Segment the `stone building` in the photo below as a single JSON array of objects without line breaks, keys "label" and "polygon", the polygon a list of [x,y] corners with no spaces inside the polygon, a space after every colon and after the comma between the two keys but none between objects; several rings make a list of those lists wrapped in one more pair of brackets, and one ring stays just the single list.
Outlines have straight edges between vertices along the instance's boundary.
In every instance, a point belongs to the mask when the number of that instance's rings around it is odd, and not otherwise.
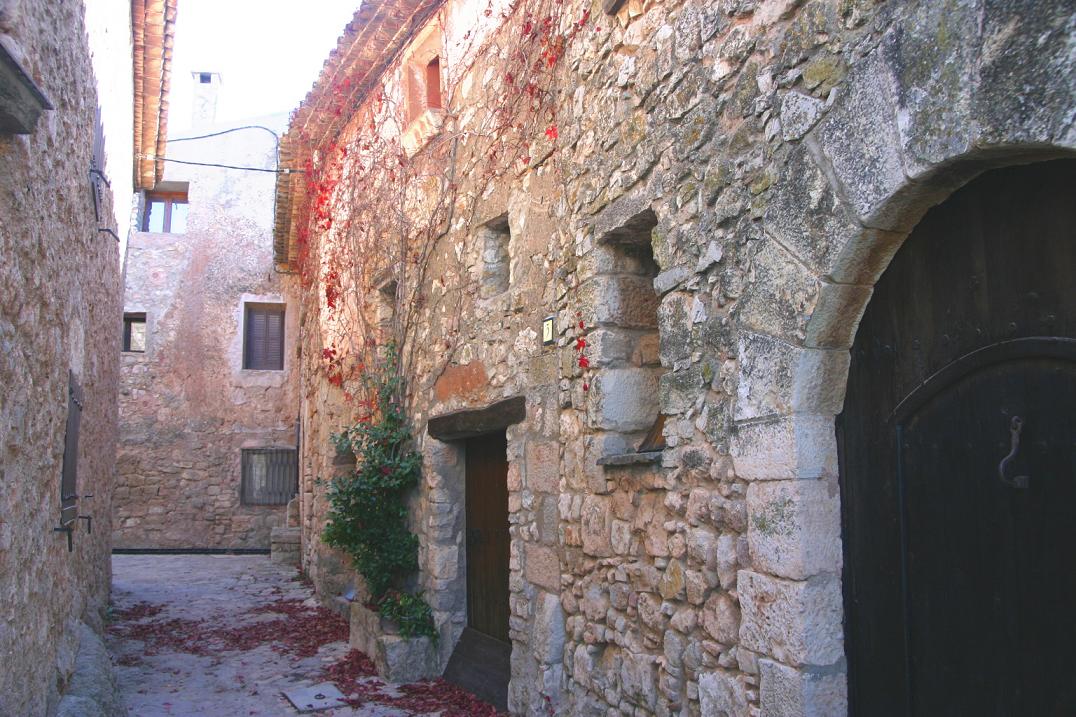
[{"label": "stone building", "polygon": [[[513,714],[808,715],[916,713],[1064,713],[1076,708],[1066,647],[1076,586],[1063,568],[1075,535],[1065,508],[1074,496],[1071,421],[1064,412],[1074,399],[1073,213],[1076,14],[1069,3],[811,0],[484,4],[395,0],[361,7],[281,143],[284,164],[307,172],[277,179],[276,262],[300,272],[302,561],[325,600],[346,600],[362,583],[323,541],[327,479],[342,471],[329,437],[357,419],[355,368],[383,324],[399,328],[404,311],[410,415],[425,465],[410,517],[420,543],[417,582],[433,610],[439,641],[404,641],[353,602],[353,643],[372,651],[381,668],[438,674],[464,659],[472,635],[505,646],[508,706]],[[554,78],[546,82],[520,46],[547,60]],[[395,204],[362,193],[401,185]],[[543,114],[523,117],[504,97]],[[1036,655],[1020,666],[998,656]],[[370,227],[391,229],[370,244]]]},{"label": "stone building", "polygon": [[295,345],[298,323],[273,264],[271,230],[277,139],[287,117],[279,115],[226,124],[214,121],[217,96],[226,86],[217,72],[197,72],[182,81],[194,82],[194,115],[189,127],[170,132],[163,178],[141,195],[137,229],[133,232],[127,256],[120,400],[120,432],[114,512],[114,543],[119,548],[270,548],[270,528],[283,525],[285,505],[294,494],[297,407]]},{"label": "stone building", "polygon": [[[88,3],[66,0],[45,3],[10,0],[0,3],[0,366],[0,665],[0,715],[116,714],[109,687],[110,663],[101,641],[110,583],[111,505],[116,452],[119,324],[122,290],[120,245],[126,242],[135,172],[134,149],[142,140],[152,142],[164,122],[170,45],[165,40],[174,19],[175,1]],[[133,132],[136,113],[146,125]]]}]

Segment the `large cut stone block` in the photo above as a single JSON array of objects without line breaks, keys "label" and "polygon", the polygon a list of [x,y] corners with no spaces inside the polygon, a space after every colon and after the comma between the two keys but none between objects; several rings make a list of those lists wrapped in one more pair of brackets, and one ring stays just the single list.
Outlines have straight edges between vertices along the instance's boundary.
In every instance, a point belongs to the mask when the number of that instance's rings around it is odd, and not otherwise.
[{"label": "large cut stone block", "polygon": [[651,329],[657,327],[658,296],[654,289],[653,280],[647,276],[623,275],[608,275],[596,277],[599,301],[595,308],[595,320],[600,323],[629,328]]},{"label": "large cut stone block", "polygon": [[719,671],[700,675],[698,680],[701,714],[710,717],[748,717],[750,713],[745,688],[742,682],[730,673]]},{"label": "large cut stone block", "polygon": [[741,326],[762,334],[778,336],[792,342],[801,341],[805,335],[807,320],[813,311],[817,299],[818,283],[816,276],[776,241],[768,237],[761,237],[749,246],[750,284],[744,287],[743,295],[739,302],[737,318]]},{"label": "large cut stone block", "polygon": [[372,659],[381,677],[390,682],[403,683],[439,676],[436,650],[428,637],[406,638],[390,633],[392,626],[377,614],[358,602],[352,602],[351,607],[349,642],[350,646],[361,651]]},{"label": "large cut stone block", "polygon": [[731,449],[736,475],[746,480],[773,480],[806,479],[837,476],[836,436],[833,418],[829,416],[805,415],[794,415],[769,421],[737,426],[731,442]]},{"label": "large cut stone block", "polygon": [[1072,146],[1073,98],[1076,94],[1076,53],[1072,51],[1073,19],[1071,3],[1033,0],[1009,0],[1005,2],[984,2],[974,19],[983,30],[975,49],[979,51],[978,63],[974,65],[978,78],[972,99],[972,122],[981,132],[978,142],[985,146],[1004,144],[1060,143],[1068,130],[1068,146]]},{"label": "large cut stone block", "polygon": [[849,240],[864,230],[846,214],[845,207],[831,186],[828,179],[811,156],[806,147],[801,145],[789,155],[780,179],[770,190],[763,219],[766,230],[794,253],[817,273],[824,273],[831,264],[836,253]]},{"label": "large cut stone block", "polygon": [[738,573],[737,588],[741,611],[740,639],[742,646],[793,665],[831,665],[843,655],[841,592],[838,579],[832,576],[804,581],[791,581],[741,569]]},{"label": "large cut stone block", "polygon": [[558,492],[560,463],[559,456],[560,444],[553,442],[544,442],[528,441],[526,448],[526,479],[527,487],[530,491],[554,494]]},{"label": "large cut stone block", "polygon": [[932,167],[967,152],[972,144],[974,125],[970,120],[971,96],[978,82],[977,51],[980,44],[981,0],[958,0],[944,3],[917,3],[903,21],[887,32],[879,50],[893,76],[897,115],[897,125],[908,175],[915,177]]},{"label": "large cut stone block", "polygon": [[797,669],[769,660],[764,659],[759,661],[761,675],[760,694],[761,717],[824,717],[847,714],[847,681],[844,672],[814,672],[809,669]]},{"label": "large cut stone block", "polygon": [[844,95],[808,137],[809,142],[814,141],[829,162],[847,198],[860,221],[866,225],[887,229],[907,229],[917,218],[909,218],[901,205],[891,200],[907,185],[902,163],[896,121],[893,81],[884,62],[876,53],[864,59],[848,77]]},{"label": "large cut stone block", "polygon": [[561,576],[559,557],[555,548],[528,542],[525,546],[525,558],[526,568],[525,572],[528,582],[555,593],[559,593]]},{"label": "large cut stone block", "polygon": [[794,369],[800,349],[788,343],[765,335],[742,331],[738,339],[738,364],[739,370],[734,417],[738,421],[752,419],[775,414],[786,414],[791,412]]},{"label": "large cut stone block", "polygon": [[756,482],[749,485],[747,496],[748,524],[748,541],[753,566],[758,570],[793,579],[802,579],[824,572],[836,573],[840,569],[841,553],[839,498],[835,485],[819,480],[798,481]]},{"label": "large cut stone block", "polygon": [[658,411],[659,384],[661,373],[660,368],[603,369],[590,388],[590,417],[593,426],[601,429],[625,432],[642,431],[650,428]]},{"label": "large cut stone block", "polygon": [[581,518],[583,551],[590,556],[605,557],[612,555],[611,535],[612,505],[612,499],[606,496],[589,495],[583,501]]},{"label": "large cut stone block", "polygon": [[536,602],[535,616],[533,623],[533,637],[532,641],[535,658],[543,664],[558,664],[562,662],[566,635],[565,630],[565,616],[558,596],[544,591],[539,593]]},{"label": "large cut stone block", "polygon": [[299,565],[301,560],[300,551],[300,527],[276,527],[271,529],[270,535],[271,547],[271,561],[294,565]]},{"label": "large cut stone block", "polygon": [[655,706],[657,698],[656,657],[645,654],[626,653],[623,657],[620,673],[622,694],[623,698],[637,705],[652,711]]},{"label": "large cut stone block", "polygon": [[434,386],[434,396],[437,401],[446,401],[451,399],[468,397],[486,386],[488,382],[486,366],[479,361],[475,361],[465,364],[446,367]]},{"label": "large cut stone block", "polygon": [[377,639],[377,650],[373,658],[379,674],[390,683],[408,683],[440,676],[432,643],[429,637],[407,638],[394,635],[385,635]]}]

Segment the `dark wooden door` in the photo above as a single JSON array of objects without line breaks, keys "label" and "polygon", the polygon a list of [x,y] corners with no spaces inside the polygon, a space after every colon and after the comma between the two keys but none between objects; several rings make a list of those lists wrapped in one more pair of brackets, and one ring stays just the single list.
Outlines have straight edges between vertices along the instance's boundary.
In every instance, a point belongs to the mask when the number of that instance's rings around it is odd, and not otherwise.
[{"label": "dark wooden door", "polygon": [[851,707],[855,715],[1076,715],[1076,551],[1076,235],[1076,161],[1059,161],[993,171],[972,182],[925,216],[882,277],[856,336],[844,414],[839,419],[845,564],[846,639]]},{"label": "dark wooden door", "polygon": [[509,638],[509,538],[507,475],[508,471],[506,437],[504,432],[468,439],[466,447],[466,532],[467,562],[467,599],[469,626],[482,633],[507,643]]}]

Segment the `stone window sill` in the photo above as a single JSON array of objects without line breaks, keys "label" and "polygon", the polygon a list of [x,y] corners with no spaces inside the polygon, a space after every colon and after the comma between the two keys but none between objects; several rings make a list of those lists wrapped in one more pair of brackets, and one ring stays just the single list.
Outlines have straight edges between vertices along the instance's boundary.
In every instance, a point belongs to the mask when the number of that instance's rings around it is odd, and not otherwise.
[{"label": "stone window sill", "polygon": [[444,111],[440,109],[428,109],[410,123],[402,137],[401,142],[408,156],[412,156],[428,143],[431,138],[440,132],[444,119]]},{"label": "stone window sill", "polygon": [[601,458],[597,461],[598,465],[606,467],[645,465],[660,463],[663,455],[663,451],[656,451],[625,453],[608,456]]}]

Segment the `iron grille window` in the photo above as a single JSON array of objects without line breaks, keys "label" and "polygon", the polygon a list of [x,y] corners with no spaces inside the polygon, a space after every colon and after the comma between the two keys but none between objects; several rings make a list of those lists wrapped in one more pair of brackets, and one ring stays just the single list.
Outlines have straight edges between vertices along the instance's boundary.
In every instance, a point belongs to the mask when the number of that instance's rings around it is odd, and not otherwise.
[{"label": "iron grille window", "polygon": [[262,448],[260,449],[242,449],[241,503],[245,505],[286,505],[297,492],[297,450],[290,448]]},{"label": "iron grille window", "polygon": [[123,348],[123,352],[145,352],[146,348],[146,313],[124,313]]},{"label": "iron grille window", "polygon": [[244,356],[244,369],[265,370],[284,370],[284,305],[247,304],[245,311]]}]

